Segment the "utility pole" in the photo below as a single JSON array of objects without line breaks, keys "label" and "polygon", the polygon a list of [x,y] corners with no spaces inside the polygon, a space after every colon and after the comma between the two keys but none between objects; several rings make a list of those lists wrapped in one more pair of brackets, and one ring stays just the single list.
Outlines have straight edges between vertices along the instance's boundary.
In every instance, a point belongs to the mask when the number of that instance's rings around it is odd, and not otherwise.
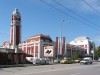
[{"label": "utility pole", "polygon": [[64,20],[62,20],[61,27],[60,39],[60,55],[62,55],[62,27]]},{"label": "utility pole", "polygon": [[66,42],[66,38],[65,40],[65,51],[64,52],[66,53],[64,53],[67,58],[67,53]]},{"label": "utility pole", "polygon": [[94,49],[95,51],[94,41],[93,43],[93,62],[94,60]]},{"label": "utility pole", "polygon": [[60,50],[60,40],[58,36],[58,48],[57,59],[59,59],[58,56],[59,58]]},{"label": "utility pole", "polygon": [[71,56],[72,58],[72,54],[73,46],[71,46]]}]

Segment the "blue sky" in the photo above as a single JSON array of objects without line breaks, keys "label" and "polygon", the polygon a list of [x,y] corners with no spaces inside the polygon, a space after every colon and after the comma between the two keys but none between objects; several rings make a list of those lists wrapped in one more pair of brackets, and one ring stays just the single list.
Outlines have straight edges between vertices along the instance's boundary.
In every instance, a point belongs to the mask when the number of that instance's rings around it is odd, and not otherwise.
[{"label": "blue sky", "polygon": [[[87,5],[84,1],[80,0],[56,0],[56,1],[72,11],[72,12],[76,13],[81,16],[85,18],[86,20],[83,19],[80,17],[75,15],[66,9],[58,5],[52,0],[42,0],[45,1],[47,3],[48,3],[57,9],[57,10],[47,5],[39,0],[0,0],[0,45],[5,41],[10,39],[10,31],[11,19],[12,13],[16,7],[17,8],[18,8],[21,14],[22,18],[22,41],[26,40],[28,37],[33,36],[39,34],[43,34],[50,35],[55,42],[56,36],[60,36],[60,29],[62,21],[63,19],[64,21],[62,25],[62,34],[65,38],[66,36],[66,42],[68,43],[74,39],[81,36],[87,36],[96,43],[96,46],[100,45],[100,14],[95,11]],[[84,0],[87,2],[94,8],[99,12],[100,12],[100,1],[98,0]],[[78,20],[73,19],[73,17],[81,21],[82,22],[76,21]],[[86,21],[87,20],[90,20],[88,21],[90,22]],[[56,11],[59,10],[61,11]],[[68,16],[69,14],[70,16]],[[70,17],[71,15],[72,17]]]}]

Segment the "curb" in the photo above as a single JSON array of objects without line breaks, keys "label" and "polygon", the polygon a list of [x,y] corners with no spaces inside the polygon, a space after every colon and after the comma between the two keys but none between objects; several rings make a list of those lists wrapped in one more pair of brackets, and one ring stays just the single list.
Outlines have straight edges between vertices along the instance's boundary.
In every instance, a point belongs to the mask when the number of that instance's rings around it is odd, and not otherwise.
[{"label": "curb", "polygon": [[25,65],[21,64],[17,64],[19,65],[0,65],[0,68],[4,68],[13,67],[25,67]]}]

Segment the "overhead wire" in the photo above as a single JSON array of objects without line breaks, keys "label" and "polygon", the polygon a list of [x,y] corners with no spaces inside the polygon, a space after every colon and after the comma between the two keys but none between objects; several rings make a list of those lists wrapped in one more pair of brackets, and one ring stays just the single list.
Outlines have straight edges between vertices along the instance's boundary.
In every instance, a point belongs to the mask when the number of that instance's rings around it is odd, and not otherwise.
[{"label": "overhead wire", "polygon": [[72,16],[65,12],[59,9],[58,9],[50,4],[43,0],[40,0],[40,1],[49,6],[62,13],[74,19],[75,20],[80,22],[84,24],[89,27],[92,27],[90,28],[97,30],[95,31],[100,31],[99,29],[95,28],[92,26],[84,22],[79,19],[77,19],[77,18]]},{"label": "overhead wire", "polygon": [[[58,9],[55,7],[46,2],[42,0],[40,0],[40,1],[49,6],[62,13],[78,21],[82,23],[87,25],[88,26],[87,24],[78,19],[77,19],[74,17],[70,15],[65,12],[60,10],[61,9]],[[91,28],[96,30],[96,28],[92,28],[94,27]],[[90,27],[91,27],[91,26],[90,25]],[[94,38],[94,35],[93,36]]]},{"label": "overhead wire", "polygon": [[81,18],[87,22],[94,26],[94,24],[96,28],[100,28],[100,26],[99,26],[85,18],[74,12],[70,9],[66,7],[60,3],[55,0],[51,0],[62,7],[66,9],[73,14]]},{"label": "overhead wire", "polygon": [[81,0],[96,12],[96,13],[100,15],[100,12],[98,11],[92,6],[87,2],[85,0]]}]

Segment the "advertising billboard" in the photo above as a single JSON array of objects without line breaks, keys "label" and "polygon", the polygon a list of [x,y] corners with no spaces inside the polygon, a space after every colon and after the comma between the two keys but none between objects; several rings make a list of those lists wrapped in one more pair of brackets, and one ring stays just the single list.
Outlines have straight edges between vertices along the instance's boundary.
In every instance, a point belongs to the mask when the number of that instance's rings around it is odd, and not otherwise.
[{"label": "advertising billboard", "polygon": [[53,57],[54,55],[54,50],[53,46],[45,46],[44,49],[44,57]]}]

